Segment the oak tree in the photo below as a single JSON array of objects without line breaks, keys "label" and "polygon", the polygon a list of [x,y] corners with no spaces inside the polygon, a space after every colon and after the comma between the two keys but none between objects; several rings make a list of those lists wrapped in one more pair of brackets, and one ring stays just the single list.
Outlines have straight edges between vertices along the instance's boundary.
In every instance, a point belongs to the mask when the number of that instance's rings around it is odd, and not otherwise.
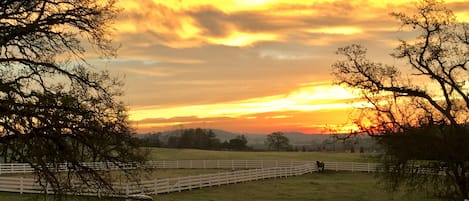
[{"label": "oak tree", "polygon": [[266,140],[265,142],[268,147],[269,150],[281,151],[285,151],[290,149],[291,147],[288,137],[286,137],[284,133],[280,132],[273,132],[272,134],[268,135],[267,134]]},{"label": "oak tree", "polygon": [[452,11],[444,7],[444,3],[437,0],[422,0],[417,5],[415,14],[395,12],[391,14],[402,23],[402,28],[416,34],[416,38],[409,40],[400,40],[399,44],[392,55],[395,59],[405,61],[402,66],[388,65],[370,60],[366,57],[367,49],[356,44],[338,49],[337,53],[345,58],[333,64],[333,71],[338,83],[357,89],[361,92],[363,98],[368,104],[361,108],[363,114],[356,121],[362,132],[372,135],[384,146],[385,151],[381,159],[383,165],[384,177],[394,189],[404,184],[415,189],[424,190],[443,200],[459,200],[468,199],[469,185],[469,118],[469,70],[469,25],[457,20]]},{"label": "oak tree", "polygon": [[[122,163],[143,161],[143,157],[137,148],[138,143],[131,137],[132,130],[128,123],[125,105],[116,99],[122,92],[122,81],[113,77],[107,72],[94,70],[84,59],[84,52],[106,57],[113,56],[115,52],[110,39],[110,24],[118,12],[114,0],[2,0],[0,4],[0,155],[4,162],[27,162],[34,168],[36,177],[43,187],[59,195],[77,191],[78,187],[72,184],[77,181],[100,191],[112,190],[110,173],[91,169],[82,163],[88,161],[100,161],[122,166]],[[57,172],[65,163],[67,168],[65,173]]]}]

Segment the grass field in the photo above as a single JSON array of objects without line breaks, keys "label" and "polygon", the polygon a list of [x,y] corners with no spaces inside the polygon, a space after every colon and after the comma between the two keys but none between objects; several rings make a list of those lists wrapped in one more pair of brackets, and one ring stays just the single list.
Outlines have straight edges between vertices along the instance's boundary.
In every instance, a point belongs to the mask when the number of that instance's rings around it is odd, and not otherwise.
[{"label": "grass field", "polygon": [[387,192],[377,184],[377,180],[373,174],[364,173],[340,172],[326,172],[323,174],[316,173],[295,177],[257,181],[211,188],[201,189],[190,191],[160,195],[154,196],[155,200],[162,201],[219,201],[217,200],[229,201],[325,201],[344,200],[351,201],[435,201],[426,197],[425,194],[411,193],[402,190],[398,192]]},{"label": "grass field", "polygon": [[[271,179],[224,186],[200,189],[189,191],[159,195],[154,196],[155,200],[162,201],[242,201],[309,201],[320,200],[329,201],[336,200],[359,201],[372,201],[376,200],[389,201],[395,200],[404,201],[411,201],[415,200],[432,201],[423,194],[413,192],[409,193],[404,191],[394,192],[387,192],[377,184],[378,179],[372,174],[368,173],[346,172],[327,172],[322,174],[316,173],[295,177],[276,179]],[[172,149],[152,148],[150,151],[150,160],[200,160],[204,159],[209,160],[237,160],[311,160],[334,161],[374,162],[369,154],[332,153],[304,152],[241,152],[213,151],[182,149]],[[183,170],[158,170],[150,174],[149,178],[154,177],[161,178],[194,175],[222,171],[224,170]],[[14,193],[0,193],[0,200],[24,201],[29,200],[44,200],[43,197],[32,195],[21,195]],[[67,199],[80,201],[89,200],[96,200],[88,197],[71,197]]]},{"label": "grass field", "polygon": [[[423,194],[413,192],[409,193],[403,190],[398,192],[387,192],[379,185],[377,185],[377,180],[373,174],[352,172],[326,172],[322,174],[316,173],[295,177],[265,180],[228,185],[217,187],[200,189],[175,193],[165,194],[153,196],[157,201],[333,201],[337,200],[358,201],[436,201],[428,198]],[[13,193],[0,193],[0,200],[24,201],[35,200],[44,200],[44,197],[33,195],[21,195]],[[97,200],[89,197],[70,197],[66,200],[74,201]]]},{"label": "grass field", "polygon": [[150,153],[149,160],[308,160],[313,161],[317,160],[324,161],[356,162],[372,162],[373,158],[371,154],[349,153],[318,152],[244,152],[222,151],[214,151],[190,149],[175,149],[153,148],[149,148]]}]

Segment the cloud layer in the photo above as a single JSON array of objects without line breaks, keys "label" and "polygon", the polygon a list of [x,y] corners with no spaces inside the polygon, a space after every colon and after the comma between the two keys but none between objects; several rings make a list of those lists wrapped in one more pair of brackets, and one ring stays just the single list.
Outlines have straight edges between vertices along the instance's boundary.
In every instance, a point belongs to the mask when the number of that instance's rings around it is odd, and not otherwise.
[{"label": "cloud layer", "polygon": [[[267,130],[319,128],[347,120],[343,105],[352,97],[334,98],[335,89],[331,86],[330,66],[337,58],[334,52],[339,47],[352,43],[358,43],[369,47],[370,56],[379,61],[397,63],[388,57],[399,38],[411,38],[415,33],[399,31],[399,23],[388,14],[392,11],[410,12],[416,1],[376,1],[366,0],[350,1],[322,0],[318,1],[242,0],[198,0],[194,1],[180,0],[121,0],[119,5],[124,10],[115,23],[115,42],[121,45],[118,59],[105,60],[92,60],[97,67],[109,69],[117,74],[125,74],[127,82],[127,95],[122,99],[130,105],[130,120],[138,121],[140,130],[157,130],[180,124],[203,126],[204,122],[208,126],[236,130],[234,125],[254,131]],[[461,20],[469,19],[469,2],[453,0],[447,4]],[[304,91],[305,102],[298,101],[294,93]],[[322,102],[307,101],[312,97],[327,96]],[[338,115],[325,115],[320,122],[311,116],[334,113]],[[280,106],[265,110],[267,104],[274,104],[276,100]],[[317,86],[305,86],[305,83],[322,83]],[[296,104],[287,104],[291,100]],[[215,114],[211,113],[226,110]]]}]

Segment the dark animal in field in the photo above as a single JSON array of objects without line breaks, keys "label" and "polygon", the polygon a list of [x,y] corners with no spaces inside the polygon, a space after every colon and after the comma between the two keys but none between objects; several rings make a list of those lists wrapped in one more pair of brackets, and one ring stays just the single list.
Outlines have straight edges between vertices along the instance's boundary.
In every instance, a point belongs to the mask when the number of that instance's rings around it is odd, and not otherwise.
[{"label": "dark animal in field", "polygon": [[316,161],[316,165],[317,165],[318,172],[324,172],[325,165],[324,162],[318,161]]}]

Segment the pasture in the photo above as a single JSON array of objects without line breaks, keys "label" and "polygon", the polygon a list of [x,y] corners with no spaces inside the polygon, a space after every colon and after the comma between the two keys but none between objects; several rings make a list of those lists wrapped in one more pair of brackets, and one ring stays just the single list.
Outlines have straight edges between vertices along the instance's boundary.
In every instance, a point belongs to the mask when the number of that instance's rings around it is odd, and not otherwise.
[{"label": "pasture", "polygon": [[318,160],[322,161],[355,162],[373,162],[373,158],[375,155],[371,154],[349,153],[321,152],[252,152],[230,151],[214,151],[190,149],[176,149],[154,148],[147,148],[149,152],[149,160],[305,160],[314,161]]},{"label": "pasture", "polygon": [[[424,200],[433,201],[422,193],[409,193],[405,190],[401,190],[397,192],[388,192],[381,186],[377,184],[378,180],[373,173],[345,172],[326,171],[325,173],[315,173],[294,177],[264,180],[241,183],[174,193],[154,195],[155,199],[160,201],[174,201],[178,200],[193,201],[204,201],[217,200],[236,201],[240,200],[245,201],[255,200],[264,201],[271,200],[275,201],[330,200],[361,200],[365,201],[380,200],[388,201],[395,200],[409,201],[414,200]],[[150,160],[187,160],[189,159],[198,160],[202,159],[211,160],[309,160],[363,162],[373,162],[373,157],[368,154],[301,152],[240,152],[218,151],[195,150],[185,149],[171,149],[153,148],[148,150],[150,151]],[[225,171],[223,170],[177,169],[160,169],[146,176],[150,178],[155,177],[162,178],[204,174],[212,172]],[[27,200],[45,200],[42,196],[27,194],[22,195],[14,193],[0,193],[0,200],[26,201]],[[69,197],[69,200],[94,200],[93,198],[87,197]]]},{"label": "pasture", "polygon": [[[387,192],[379,185],[377,185],[377,180],[373,174],[366,173],[350,172],[326,172],[323,174],[316,173],[295,177],[265,180],[202,189],[152,196],[159,201],[216,201],[220,200],[227,201],[325,201],[345,200],[350,201],[391,201],[395,200],[404,201],[436,201],[428,198],[423,194],[413,192],[409,193],[404,190],[397,192]],[[44,200],[42,196],[24,194],[20,195],[15,193],[0,193],[0,200],[27,201],[39,199]],[[98,200],[90,197],[70,197],[69,200],[77,201],[94,200]],[[117,201],[118,199],[112,199]]]},{"label": "pasture", "polygon": [[158,195],[154,196],[155,200],[162,201],[177,201],[181,200],[188,201],[215,201],[219,200],[228,201],[326,201],[344,200],[351,201],[390,201],[394,200],[405,201],[435,201],[426,197],[426,194],[416,193],[410,193],[404,190],[397,192],[387,192],[382,186],[378,185],[374,174],[367,173],[349,172],[335,172],[327,171],[322,174],[316,173],[295,177],[257,181],[211,188],[189,191]]}]

